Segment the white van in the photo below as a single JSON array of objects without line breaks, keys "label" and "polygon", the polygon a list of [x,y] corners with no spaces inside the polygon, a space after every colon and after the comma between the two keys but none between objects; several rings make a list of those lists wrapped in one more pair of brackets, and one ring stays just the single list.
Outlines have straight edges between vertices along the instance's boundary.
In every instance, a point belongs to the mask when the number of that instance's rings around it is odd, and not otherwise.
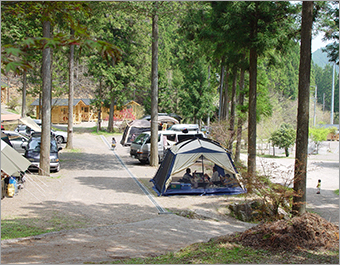
[{"label": "white van", "polygon": [[[199,138],[205,138],[204,132],[197,131],[190,131],[186,133],[181,131],[166,130],[164,131],[159,131],[158,136],[158,158],[160,163],[163,159],[166,152],[164,152],[174,144],[178,142],[190,139]],[[149,130],[148,132],[144,132],[139,135],[132,143],[130,147],[130,156],[136,158],[142,163],[150,163],[150,156],[151,144],[150,140],[151,136],[151,132]]]}]

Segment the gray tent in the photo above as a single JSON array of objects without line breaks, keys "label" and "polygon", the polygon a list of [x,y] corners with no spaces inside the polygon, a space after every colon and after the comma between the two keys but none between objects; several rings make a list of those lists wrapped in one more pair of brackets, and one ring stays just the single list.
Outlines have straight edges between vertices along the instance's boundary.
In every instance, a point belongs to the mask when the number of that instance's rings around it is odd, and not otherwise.
[{"label": "gray tent", "polygon": [[[230,153],[217,142],[205,138],[201,139],[196,138],[178,143],[171,147],[168,151],[162,163],[159,167],[154,177],[151,181],[154,185],[153,189],[157,192],[158,195],[175,195],[182,194],[205,195],[233,195],[247,192],[246,191],[240,182],[238,173],[231,158]],[[201,159],[206,159],[214,163],[218,171],[221,176],[229,176],[230,184],[225,185],[218,187],[209,188],[203,185],[203,186],[194,188],[189,185],[184,185],[180,187],[172,185],[172,176],[191,166]]]},{"label": "gray tent", "polygon": [[128,123],[124,131],[121,141],[120,140],[121,145],[126,146],[131,145],[131,144],[137,136],[143,132],[148,131],[150,131],[150,121],[144,120],[135,120],[129,123]]},{"label": "gray tent", "polygon": [[[145,119],[140,119],[142,120],[135,120],[127,124],[127,125],[124,131],[121,141],[120,140],[121,145],[125,146],[129,146],[134,140],[137,136],[143,132],[152,130],[151,129],[151,125],[149,120]],[[158,116],[158,122],[159,126],[165,123],[171,125],[179,123],[176,119],[168,116]]]}]

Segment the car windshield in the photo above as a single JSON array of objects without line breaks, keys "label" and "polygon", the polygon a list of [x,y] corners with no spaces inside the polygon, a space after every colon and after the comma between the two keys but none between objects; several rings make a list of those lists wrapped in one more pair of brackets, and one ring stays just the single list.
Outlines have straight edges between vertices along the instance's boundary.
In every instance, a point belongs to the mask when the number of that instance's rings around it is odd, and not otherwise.
[{"label": "car windshield", "polygon": [[[41,139],[39,138],[33,138],[28,144],[28,150],[34,151],[38,151],[40,152]],[[51,141],[51,146],[50,151],[53,152],[58,152],[58,147],[56,141],[52,140]]]},{"label": "car windshield", "polygon": [[143,134],[143,133],[137,136],[137,137],[133,142],[133,143],[138,144],[142,144],[149,138],[149,134]]}]

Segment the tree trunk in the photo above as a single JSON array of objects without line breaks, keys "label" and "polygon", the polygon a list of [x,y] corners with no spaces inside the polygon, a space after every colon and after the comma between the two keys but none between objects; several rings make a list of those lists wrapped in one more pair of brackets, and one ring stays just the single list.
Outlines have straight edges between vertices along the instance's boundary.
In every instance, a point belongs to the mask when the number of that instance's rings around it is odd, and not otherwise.
[{"label": "tree trunk", "polygon": [[22,107],[21,116],[23,119],[26,115],[26,98],[27,82],[27,72],[28,71],[24,70],[23,75],[23,82],[22,99]]},{"label": "tree trunk", "polygon": [[222,108],[221,119],[227,121],[229,117],[229,89],[228,82],[230,73],[229,72],[229,68],[227,65],[224,69],[223,79],[222,92],[223,90],[222,101]]},{"label": "tree trunk", "polygon": [[220,79],[220,83],[219,90],[220,88],[219,95],[219,117],[218,115],[219,121],[223,120],[224,114],[224,95],[223,90],[224,86],[225,68],[224,64],[225,58],[223,55],[221,62],[221,70]]},{"label": "tree trunk", "polygon": [[298,105],[297,123],[296,146],[294,181],[294,188],[295,194],[293,198],[293,205],[292,209],[294,215],[300,215],[306,212],[306,190],[307,168],[308,144],[309,111],[310,89],[311,54],[311,46],[313,19],[313,2],[304,1],[302,5],[301,43],[300,52],[299,80]]},{"label": "tree trunk", "polygon": [[[50,152],[51,118],[51,48],[47,47],[43,49],[42,64],[42,77],[43,81],[42,94],[42,128],[41,141],[40,158],[40,162],[39,175],[50,175]],[[48,38],[50,37],[50,21],[43,21],[43,37]]]},{"label": "tree trunk", "polygon": [[[69,89],[68,110],[68,124],[67,137],[67,141],[66,148],[71,149],[73,149],[73,111],[74,91],[74,49],[75,49],[74,45],[70,45],[69,69]],[[71,30],[71,36],[75,35],[74,34],[74,30],[72,28]]]},{"label": "tree trunk", "polygon": [[233,143],[235,135],[235,113],[236,105],[235,101],[236,93],[237,72],[237,69],[236,66],[233,70],[233,80],[232,87],[231,102],[231,106],[229,124],[229,134],[230,136],[228,149],[231,151],[232,151],[233,147]]},{"label": "tree trunk", "polygon": [[[235,156],[235,162],[240,162],[241,145],[242,135],[242,128],[244,121],[244,117],[243,119],[242,115],[238,118],[237,131],[237,138]],[[244,83],[245,73],[245,69],[241,68],[239,86],[240,93],[239,96],[239,100],[238,104],[241,106],[243,106],[244,100]]]},{"label": "tree trunk", "polygon": [[102,94],[102,77],[100,77],[99,92],[99,100],[100,98],[99,107],[98,113],[97,124],[97,134],[101,129],[101,112],[102,106],[101,102]]},{"label": "tree trunk", "polygon": [[[110,91],[111,95],[110,99],[111,99],[110,103],[110,107],[108,123],[108,131],[110,132],[114,132],[114,115],[115,95],[113,87],[113,83],[111,83]],[[112,62],[112,66],[115,67],[115,61],[113,58]]]},{"label": "tree trunk", "polygon": [[159,162],[158,155],[158,36],[158,16],[157,14],[158,2],[154,2],[154,7],[155,7],[153,16],[152,21],[152,71],[151,76],[152,80],[151,85],[151,147],[150,166],[157,166]]},{"label": "tree trunk", "polygon": [[108,130],[110,132],[114,132],[114,128],[113,124],[114,118],[114,113],[115,97],[113,91],[113,86],[111,83],[111,92],[110,109],[109,113]]},{"label": "tree trunk", "polygon": [[[251,192],[252,190],[252,183],[255,176],[256,170],[256,107],[257,85],[257,52],[256,47],[250,47],[250,58],[249,63],[250,61],[249,80],[249,99],[248,122],[248,179],[248,191]],[[250,37],[252,41],[255,41],[257,34],[257,20],[256,17],[252,27],[251,35]]]}]

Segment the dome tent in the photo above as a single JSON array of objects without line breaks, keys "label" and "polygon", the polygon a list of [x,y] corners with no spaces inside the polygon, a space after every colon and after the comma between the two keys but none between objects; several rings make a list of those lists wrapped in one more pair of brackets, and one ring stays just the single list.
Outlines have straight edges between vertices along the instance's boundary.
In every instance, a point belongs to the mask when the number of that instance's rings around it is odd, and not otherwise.
[{"label": "dome tent", "polygon": [[[162,163],[159,167],[153,179],[149,180],[154,184],[153,190],[154,189],[158,195],[177,195],[181,194],[204,195],[234,195],[244,193],[246,193],[246,189],[242,185],[239,180],[239,175],[231,158],[230,153],[217,142],[209,139],[196,139],[187,140],[176,144],[169,149]],[[198,159],[200,158],[208,160],[214,163],[220,175],[224,176],[227,175],[232,184],[221,187],[213,187],[209,188],[205,187],[193,188],[193,187],[182,189],[171,189],[172,176],[195,164]]]}]

